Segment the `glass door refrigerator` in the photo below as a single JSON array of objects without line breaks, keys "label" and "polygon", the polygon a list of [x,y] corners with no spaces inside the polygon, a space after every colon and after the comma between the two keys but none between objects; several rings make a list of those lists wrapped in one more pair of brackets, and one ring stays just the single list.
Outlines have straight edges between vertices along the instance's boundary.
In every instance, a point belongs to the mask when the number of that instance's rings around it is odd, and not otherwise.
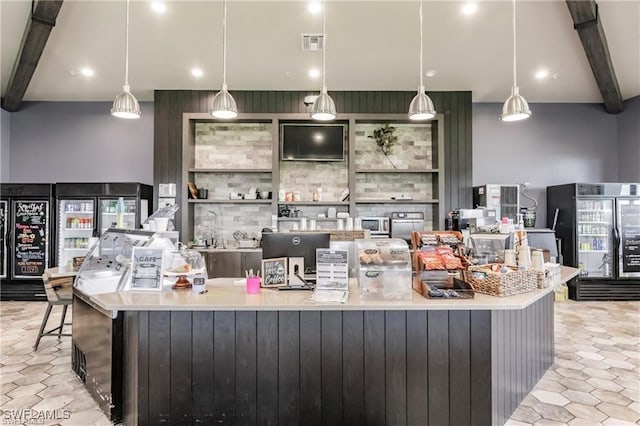
[{"label": "glass door refrigerator", "polygon": [[47,300],[41,277],[45,270],[51,266],[52,250],[50,242],[55,234],[55,227],[51,225],[51,208],[53,204],[54,184],[1,184],[0,189],[0,295],[2,300]]},{"label": "glass door refrigerator", "polygon": [[58,240],[56,245],[58,265],[70,265],[74,257],[84,256],[88,253],[93,237],[98,237],[109,228],[134,229],[140,228],[142,222],[151,214],[153,191],[152,186],[138,183],[124,183],[60,183],[56,184]]},{"label": "glass door refrigerator", "polygon": [[595,184],[583,184],[576,183],[547,187],[547,223],[555,227],[557,237],[561,239],[564,265],[580,268],[580,275],[569,283],[570,298],[577,300],[640,300],[640,184],[623,184],[617,183]]}]

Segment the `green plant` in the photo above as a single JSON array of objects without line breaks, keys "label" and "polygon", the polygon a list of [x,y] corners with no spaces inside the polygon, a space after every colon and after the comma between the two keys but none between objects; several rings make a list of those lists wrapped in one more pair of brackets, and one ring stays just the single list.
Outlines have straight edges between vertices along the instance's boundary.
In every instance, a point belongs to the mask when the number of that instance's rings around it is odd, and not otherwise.
[{"label": "green plant", "polygon": [[377,145],[382,151],[385,156],[391,155],[393,146],[397,143],[398,137],[394,133],[396,128],[386,123],[384,126],[374,130],[372,135],[369,135],[368,137],[376,140]]}]

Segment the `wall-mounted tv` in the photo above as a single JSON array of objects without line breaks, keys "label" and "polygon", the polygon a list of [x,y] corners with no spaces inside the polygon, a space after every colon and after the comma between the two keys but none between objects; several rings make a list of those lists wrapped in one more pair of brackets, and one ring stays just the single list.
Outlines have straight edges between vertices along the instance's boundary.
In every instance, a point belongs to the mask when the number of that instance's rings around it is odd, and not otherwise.
[{"label": "wall-mounted tv", "polygon": [[324,161],[344,161],[345,157],[344,152],[347,124],[284,123],[280,125],[281,155],[281,160]]}]

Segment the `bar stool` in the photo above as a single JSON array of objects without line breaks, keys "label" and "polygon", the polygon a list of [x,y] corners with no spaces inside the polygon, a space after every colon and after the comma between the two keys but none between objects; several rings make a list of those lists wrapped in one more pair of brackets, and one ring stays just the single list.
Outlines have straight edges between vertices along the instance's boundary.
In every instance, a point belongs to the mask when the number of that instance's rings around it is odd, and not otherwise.
[{"label": "bar stool", "polygon": [[[58,288],[54,288],[50,282],[50,275],[52,270],[56,270],[58,268],[53,268],[46,271],[42,276],[47,297],[48,303],[34,346],[34,351],[37,351],[40,341],[42,337],[53,337],[57,336],[59,340],[63,336],[72,336],[72,333],[63,333],[63,329],[65,325],[71,325],[71,323],[65,323],[65,320],[68,306],[72,304],[72,289],[71,285]],[[61,305],[63,310],[60,322],[58,326],[45,332],[45,330],[52,308],[56,305]],[[71,275],[69,280],[73,280]]]}]

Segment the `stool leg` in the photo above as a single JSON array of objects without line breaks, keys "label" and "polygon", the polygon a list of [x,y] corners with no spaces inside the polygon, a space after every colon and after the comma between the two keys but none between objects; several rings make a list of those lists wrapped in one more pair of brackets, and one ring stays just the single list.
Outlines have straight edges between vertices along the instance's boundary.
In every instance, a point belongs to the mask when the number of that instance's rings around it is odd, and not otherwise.
[{"label": "stool leg", "polygon": [[52,304],[48,304],[38,335],[37,339],[34,346],[34,351],[37,351],[38,346],[42,336],[50,314],[52,308]]},{"label": "stool leg", "polygon": [[63,305],[62,318],[61,316],[60,327],[58,334],[58,339],[60,339],[63,332],[64,323],[68,306],[67,305]]}]

